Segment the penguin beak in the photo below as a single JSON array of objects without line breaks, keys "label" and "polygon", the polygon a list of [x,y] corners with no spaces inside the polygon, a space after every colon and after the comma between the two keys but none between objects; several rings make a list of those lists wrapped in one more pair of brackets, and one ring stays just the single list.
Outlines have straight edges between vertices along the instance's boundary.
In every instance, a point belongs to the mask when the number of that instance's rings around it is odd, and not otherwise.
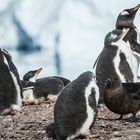
[{"label": "penguin beak", "polygon": [[120,39],[122,40],[126,35],[130,29],[128,28],[124,29],[126,28],[124,28],[121,35]]},{"label": "penguin beak", "polygon": [[131,9],[134,13],[136,11],[140,8],[140,4],[137,5],[137,6]]},{"label": "penguin beak", "polygon": [[42,68],[39,68],[36,73],[38,77],[39,74],[42,70]]}]

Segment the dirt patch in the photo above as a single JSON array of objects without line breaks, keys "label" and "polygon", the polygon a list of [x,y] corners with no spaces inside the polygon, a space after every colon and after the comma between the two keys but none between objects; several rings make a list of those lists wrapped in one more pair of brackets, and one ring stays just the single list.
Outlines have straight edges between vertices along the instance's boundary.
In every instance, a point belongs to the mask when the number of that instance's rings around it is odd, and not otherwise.
[{"label": "dirt patch", "polygon": [[[10,115],[4,116],[0,116],[0,139],[3,140],[11,139],[15,140],[52,140],[54,135],[53,114],[53,110],[54,104],[50,104],[42,103],[44,104],[36,105],[24,106],[21,113],[12,116]],[[98,117],[94,126],[92,129],[91,138],[88,139],[103,140],[133,140],[131,139],[139,140],[140,138],[140,119],[136,119],[138,120],[135,122],[131,122],[133,121],[131,117],[126,115],[124,121],[116,120],[119,116],[111,112],[104,106],[102,106],[99,110],[99,112]],[[140,115],[137,116],[140,118]]]}]

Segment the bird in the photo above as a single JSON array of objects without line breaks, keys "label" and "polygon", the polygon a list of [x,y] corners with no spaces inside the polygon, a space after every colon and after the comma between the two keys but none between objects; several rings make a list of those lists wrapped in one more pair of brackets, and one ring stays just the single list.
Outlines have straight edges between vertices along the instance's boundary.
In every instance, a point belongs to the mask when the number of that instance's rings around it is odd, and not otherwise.
[{"label": "bird", "polygon": [[99,97],[99,89],[96,83],[96,80],[94,75],[91,71],[87,71],[85,72],[84,72],[77,78],[67,85],[66,86],[60,93],[60,94],[57,99],[54,108],[54,119],[55,129],[56,139],[59,140],[71,140],[81,135],[86,136],[90,134],[90,130],[92,127],[96,119],[97,113],[98,112],[97,108]]},{"label": "bird", "polygon": [[[106,35],[104,42],[104,47],[98,58],[96,66],[95,75],[98,82],[97,83],[98,87],[99,85],[100,95],[100,99],[99,103],[101,104],[104,103],[104,95],[106,91],[105,92],[104,85],[105,81],[110,75],[119,76],[122,82],[133,82],[132,63],[131,64],[132,56],[133,55],[130,47],[123,39],[127,34],[129,30],[129,28],[123,30],[117,29],[113,30]],[[125,67],[122,67],[123,66]]]},{"label": "bird", "polygon": [[119,119],[122,119],[124,114],[125,115],[131,113],[133,114],[133,118],[135,119],[136,114],[140,109],[140,82],[132,83],[121,83],[121,81],[119,77],[109,76],[112,78],[108,78],[105,82],[105,85],[106,93],[104,97],[105,101],[105,104],[108,108],[110,110],[113,112],[121,115]]},{"label": "bird", "polygon": [[37,77],[42,70],[42,68],[38,68],[40,69],[30,71],[26,73],[23,77],[22,83],[23,95],[23,102],[26,104],[36,104],[40,103],[39,99],[40,101],[40,98],[42,103],[42,99],[44,100],[48,100],[48,102],[54,102],[58,96],[60,91],[71,81],[67,79],[66,78],[57,76],[53,76],[45,77],[37,79]]},{"label": "bird", "polygon": [[[123,30],[125,28],[129,28],[129,32],[127,34],[124,38],[124,41],[129,43],[130,45],[130,47],[133,53],[133,65],[132,70],[134,77],[134,82],[140,81],[140,79],[138,77],[138,71],[140,55],[140,36],[139,32],[137,28],[134,24],[134,20],[137,12],[140,7],[140,4],[139,4],[133,8],[123,10],[118,16],[116,22],[116,29],[120,29]],[[123,69],[128,69],[126,68],[125,68],[122,64]]]},{"label": "bird", "polygon": [[[22,103],[22,92],[20,80],[19,74],[17,69],[12,60],[12,58],[8,51],[4,49],[0,48],[0,74],[1,72],[0,81],[0,113],[2,114],[9,113],[14,114],[21,111]],[[4,112],[7,111],[9,112]]]}]

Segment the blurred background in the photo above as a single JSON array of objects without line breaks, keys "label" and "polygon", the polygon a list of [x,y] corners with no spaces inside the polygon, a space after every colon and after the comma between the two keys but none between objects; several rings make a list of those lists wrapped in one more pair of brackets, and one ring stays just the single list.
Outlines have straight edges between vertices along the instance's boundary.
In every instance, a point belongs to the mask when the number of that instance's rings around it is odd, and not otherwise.
[{"label": "blurred background", "polygon": [[[135,6],[140,3],[139,0],[132,1],[124,0],[123,1],[113,0],[57,0],[0,0],[0,47],[7,49],[12,56],[15,64],[22,78],[23,74],[30,70],[38,69],[38,68],[42,67],[43,71],[41,72],[40,77],[46,76],[57,75],[63,76],[68,78],[72,80],[78,76],[81,73],[88,70],[92,70],[93,65],[96,58],[99,54],[103,47],[104,43],[104,39],[107,33],[115,28],[115,24],[118,14],[123,10],[127,8],[131,8]],[[140,30],[140,11],[138,11],[135,20],[135,24]]]}]

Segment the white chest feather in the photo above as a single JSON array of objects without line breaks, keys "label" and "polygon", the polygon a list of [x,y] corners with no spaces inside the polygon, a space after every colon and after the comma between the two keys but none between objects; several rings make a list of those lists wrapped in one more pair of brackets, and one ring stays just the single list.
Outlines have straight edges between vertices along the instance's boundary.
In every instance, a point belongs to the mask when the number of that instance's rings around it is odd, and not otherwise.
[{"label": "white chest feather", "polygon": [[[140,82],[140,80],[137,76],[138,75],[139,76],[140,75],[139,72],[140,70],[139,65],[140,61],[139,63],[140,58],[140,54],[136,53],[138,52],[133,52],[134,57],[133,60],[134,65],[135,69],[135,71],[136,75],[134,81],[136,82]],[[136,27],[135,31],[137,32],[137,43],[139,43],[140,45],[140,35],[138,30]]]},{"label": "white chest feather", "polygon": [[17,78],[13,72],[11,71],[10,70],[9,65],[7,61],[7,60],[3,54],[4,62],[7,66],[9,70],[14,83],[17,93],[17,95],[16,104],[21,107],[22,106],[21,95],[21,90],[17,80]]},{"label": "white chest feather", "polygon": [[98,104],[99,98],[99,89],[95,82],[95,80],[93,77],[92,79],[88,86],[86,87],[85,92],[86,107],[86,111],[87,117],[81,128],[78,130],[77,131],[74,135],[68,137],[67,140],[71,140],[80,135],[89,135],[89,129],[94,120],[95,114],[94,110],[90,107],[88,100],[88,99],[91,94],[92,87],[93,88],[95,89],[95,93],[96,105]]},{"label": "white chest feather", "polygon": [[80,130],[80,134],[85,134],[85,136],[88,132],[89,134],[89,129],[94,119],[95,115],[95,114],[94,110],[90,107],[88,99],[91,94],[91,91],[94,86],[95,90],[95,96],[96,102],[98,105],[99,95],[99,90],[96,84],[94,79],[92,79],[92,80],[89,84],[87,88],[86,86],[85,93],[86,106],[86,110],[87,116],[86,120],[82,126]]},{"label": "white chest feather", "polygon": [[120,54],[121,52],[125,54],[126,58],[126,60],[128,63],[133,73],[134,73],[133,70],[133,55],[132,51],[130,47],[130,45],[127,41],[127,43],[121,40],[122,41],[114,42],[111,44],[114,45],[118,46],[117,54],[116,55],[113,61],[114,63],[114,67],[116,72],[119,76],[122,82],[126,82],[126,81],[123,74],[122,75],[119,69],[119,64],[121,60],[120,59]]}]

